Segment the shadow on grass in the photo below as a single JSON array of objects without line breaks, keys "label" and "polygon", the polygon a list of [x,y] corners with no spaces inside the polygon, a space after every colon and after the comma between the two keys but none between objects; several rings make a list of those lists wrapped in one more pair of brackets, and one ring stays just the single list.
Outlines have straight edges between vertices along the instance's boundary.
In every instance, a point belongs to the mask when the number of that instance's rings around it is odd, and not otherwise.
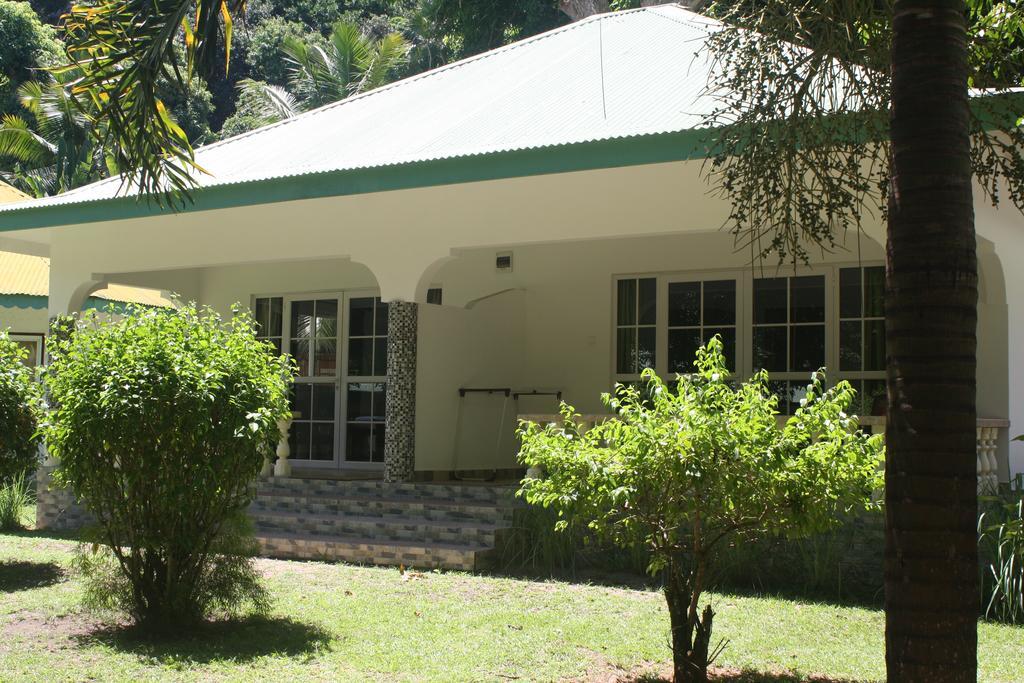
[{"label": "shadow on grass", "polygon": [[0,562],[0,592],[8,593],[50,586],[60,582],[65,579],[65,572],[57,563],[49,562],[12,561]]},{"label": "shadow on grass", "polygon": [[179,662],[183,660],[197,663],[224,662],[242,663],[265,656],[312,657],[327,647],[332,639],[330,633],[318,626],[290,619],[291,618],[254,617],[209,622],[175,634],[158,636],[134,626],[113,626],[103,627],[76,637],[80,645],[100,644],[117,651],[163,662]]},{"label": "shadow on grass", "polygon": [[[854,679],[838,678],[816,675],[797,675],[784,673],[762,672],[750,669],[716,669],[709,672],[709,680],[713,683],[861,683]],[[665,677],[661,675],[647,673],[634,678],[627,678],[621,683],[671,683],[671,676]]]}]

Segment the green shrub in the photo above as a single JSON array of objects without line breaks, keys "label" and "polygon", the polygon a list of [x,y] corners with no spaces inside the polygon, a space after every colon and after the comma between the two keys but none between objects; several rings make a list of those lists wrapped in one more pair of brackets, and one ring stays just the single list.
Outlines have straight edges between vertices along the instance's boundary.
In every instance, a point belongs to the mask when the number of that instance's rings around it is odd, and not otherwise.
[{"label": "green shrub", "polygon": [[0,332],[0,486],[26,474],[36,466],[38,457],[38,442],[36,437],[40,390],[32,370],[24,363],[28,353],[4,332]]},{"label": "green shrub", "polygon": [[34,503],[35,498],[29,481],[24,474],[21,474],[0,485],[0,531],[12,531],[24,529],[24,510]]},{"label": "green shrub", "polygon": [[825,390],[822,373],[814,373],[801,406],[780,428],[778,421],[778,397],[770,390],[767,373],[761,372],[742,384],[729,378],[720,338],[715,338],[697,352],[696,373],[680,377],[671,389],[650,369],[643,373],[647,394],[634,387],[618,386],[615,394],[602,397],[617,416],[586,431],[581,430],[571,407],[563,405],[564,425],[523,424],[520,429],[522,463],[545,471],[544,478],[524,480],[521,493],[532,504],[555,508],[560,517],[558,527],[567,529],[570,520],[585,525],[599,537],[619,547],[643,546],[650,554],[649,572],[662,572],[671,628],[676,681],[703,681],[716,654],[710,644],[714,612],[709,604],[699,611],[701,593],[711,588],[720,552],[728,543],[773,536],[805,537],[834,527],[843,512],[877,507],[871,495],[881,486],[882,437],[860,433],[855,419],[845,414],[856,394],[846,381]]},{"label": "green shrub", "polygon": [[982,560],[982,605],[985,618],[1007,623],[1024,624],[1024,492],[1019,491],[1004,498],[994,498],[982,502],[986,508],[979,517],[979,554]]},{"label": "green shrub", "polygon": [[101,325],[93,315],[71,333],[51,342],[52,362],[43,375],[55,405],[43,428],[51,452],[59,459],[56,482],[69,487],[96,519],[92,546],[79,562],[91,585],[88,596],[90,604],[125,609],[138,623],[155,628],[175,627],[248,604],[265,608],[265,596],[251,563],[251,546],[240,524],[265,455],[280,438],[276,422],[290,413],[287,395],[291,367],[286,359],[268,352],[270,347],[256,339],[252,317],[239,311],[226,323],[215,313],[192,305],[177,310],[130,307],[122,320]]}]

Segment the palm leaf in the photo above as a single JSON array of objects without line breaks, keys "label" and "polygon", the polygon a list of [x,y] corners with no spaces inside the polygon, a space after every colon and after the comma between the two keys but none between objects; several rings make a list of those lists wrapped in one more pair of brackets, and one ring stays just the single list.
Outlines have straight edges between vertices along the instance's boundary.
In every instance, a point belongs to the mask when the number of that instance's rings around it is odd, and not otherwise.
[{"label": "palm leaf", "polygon": [[5,115],[0,123],[0,158],[8,158],[26,165],[33,167],[45,166],[54,162],[57,155],[57,147],[33,131],[25,120],[15,115]]},{"label": "palm leaf", "polygon": [[297,99],[284,88],[274,85],[250,79],[244,79],[237,84],[241,95],[249,103],[257,107],[253,113],[260,118],[270,122],[293,117],[303,111]]},{"label": "palm leaf", "polygon": [[410,43],[397,33],[390,33],[375,44],[362,70],[362,74],[357,86],[357,92],[374,89],[389,82],[391,73],[400,66],[407,62],[411,47]]}]

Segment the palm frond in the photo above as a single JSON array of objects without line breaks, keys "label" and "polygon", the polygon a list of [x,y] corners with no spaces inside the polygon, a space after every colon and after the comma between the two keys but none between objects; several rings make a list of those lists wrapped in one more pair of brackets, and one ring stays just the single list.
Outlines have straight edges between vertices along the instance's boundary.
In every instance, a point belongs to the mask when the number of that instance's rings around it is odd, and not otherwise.
[{"label": "palm frond", "polygon": [[282,87],[250,79],[244,79],[237,84],[241,95],[251,105],[257,107],[253,113],[268,123],[288,118],[292,118],[302,111],[300,104],[294,96]]},{"label": "palm frond", "polygon": [[39,135],[31,129],[27,121],[15,115],[8,114],[4,116],[0,122],[0,158],[6,158],[33,167],[43,166],[53,163],[57,155],[57,147]]},{"label": "palm frond", "polygon": [[407,62],[412,45],[397,33],[389,33],[373,46],[370,55],[362,69],[362,75],[358,82],[357,92],[374,89],[389,82],[391,74],[399,67]]}]

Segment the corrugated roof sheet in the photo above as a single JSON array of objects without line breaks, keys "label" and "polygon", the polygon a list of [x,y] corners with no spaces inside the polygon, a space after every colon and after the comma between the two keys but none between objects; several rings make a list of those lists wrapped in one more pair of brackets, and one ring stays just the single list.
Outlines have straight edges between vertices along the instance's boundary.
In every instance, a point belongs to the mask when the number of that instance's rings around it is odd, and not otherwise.
[{"label": "corrugated roof sheet", "polygon": [[[0,296],[10,294],[47,297],[49,281],[49,258],[0,251]],[[171,305],[170,301],[162,297],[160,291],[114,284],[110,284],[105,288],[94,292],[92,296],[110,301],[138,303],[153,306],[165,307]]]},{"label": "corrugated roof sheet", "polygon": [[[202,187],[329,171],[366,168],[687,130],[698,126],[715,105],[713,98],[702,95],[711,67],[705,55],[698,55],[707,34],[720,24],[673,4],[596,16],[396,83],[197,150],[197,163],[211,173],[196,178]],[[18,209],[44,205],[84,202],[134,193],[115,177],[50,198],[21,204]]]},{"label": "corrugated roof sheet", "polygon": [[31,198],[30,196],[5,183],[0,180],[0,204],[4,204],[23,201]]}]

